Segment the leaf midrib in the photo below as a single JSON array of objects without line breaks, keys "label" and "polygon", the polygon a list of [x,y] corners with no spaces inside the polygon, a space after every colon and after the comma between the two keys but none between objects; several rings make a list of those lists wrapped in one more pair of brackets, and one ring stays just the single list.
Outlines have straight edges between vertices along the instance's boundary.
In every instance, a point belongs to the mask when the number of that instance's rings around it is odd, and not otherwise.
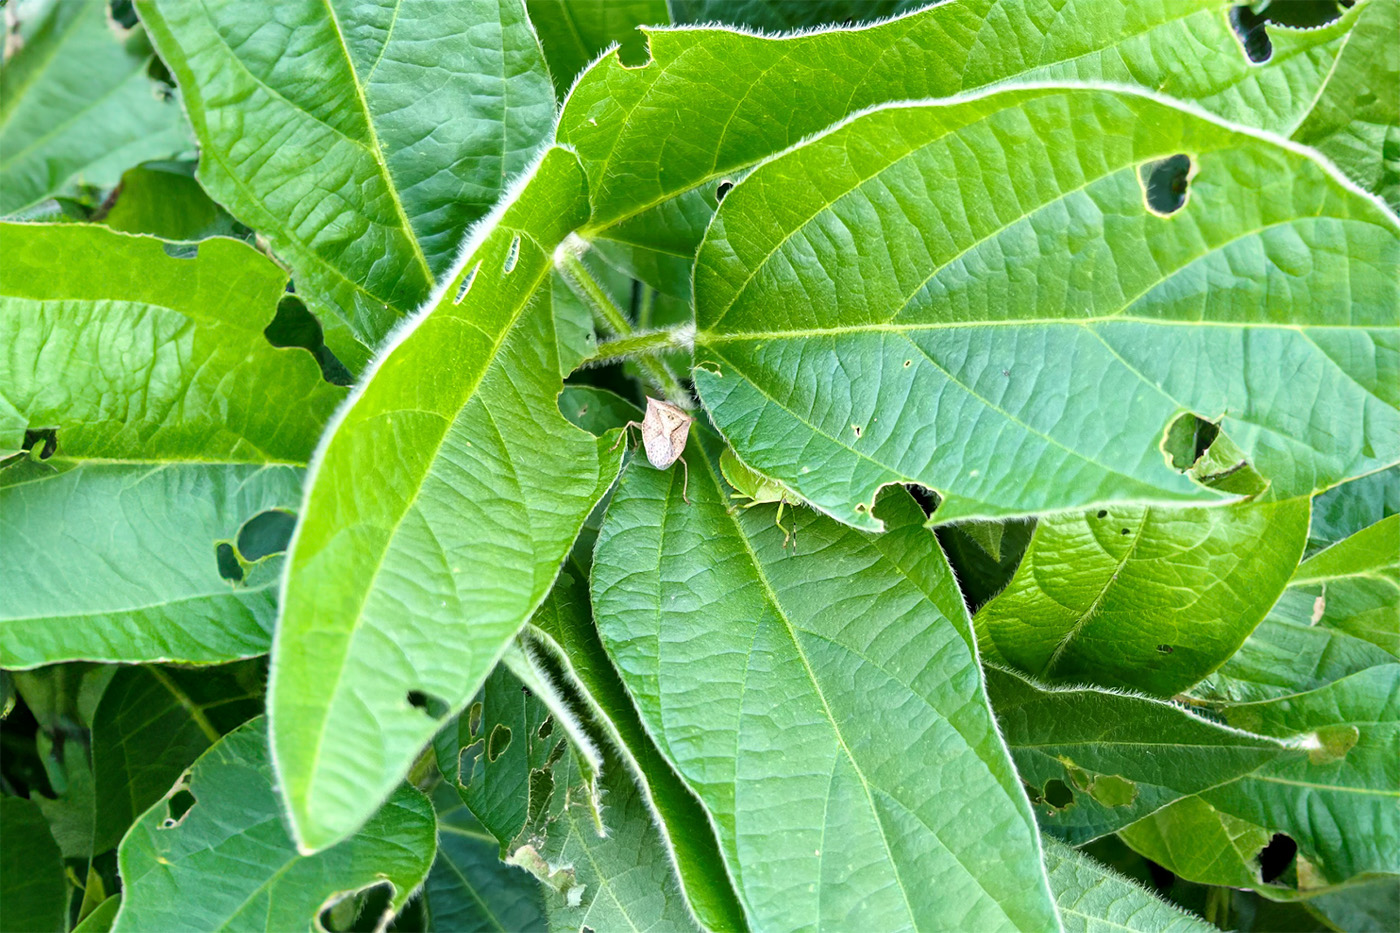
[{"label": "leaf midrib", "polygon": [[[334,29],[351,78],[370,139],[370,150],[382,175],[401,225],[427,281],[430,285],[435,282],[435,278],[402,203],[399,188],[388,165],[364,88],[356,71],[353,59],[349,52],[344,33],[330,0],[321,0]],[[396,0],[394,14],[395,23],[402,0]],[[381,57],[392,38],[392,30],[380,52]]]},{"label": "leaf midrib", "polygon": [[[870,783],[846,741],[813,668],[797,636],[796,630],[777,596],[757,555],[735,512],[725,508],[724,513],[744,548],[767,599],[782,622],[795,651],[820,702],[840,748],[859,779],[870,807],[871,814],[890,862],[891,869],[911,919],[911,927],[917,927],[917,914],[910,899],[888,839],[885,827],[874,801]],[[959,853],[950,848],[926,822],[911,810],[910,812],[983,892],[991,903],[1010,921],[1002,901],[985,887],[979,874],[966,867]],[[723,488],[708,455],[700,457],[715,487],[722,492]],[[869,663],[869,658],[845,645],[839,645],[843,650],[847,650]],[[922,695],[905,685],[916,696]],[[880,665],[872,665],[883,671]]]},{"label": "leaf midrib", "polygon": [[[365,618],[365,607],[374,590],[388,554],[401,526],[416,505],[425,484],[425,479],[439,459],[442,449],[452,428],[476,394],[487,373],[495,363],[501,347],[514,330],[526,309],[533,306],[533,298],[554,267],[548,260],[540,263],[540,270],[522,294],[527,297],[518,303],[509,320],[504,322],[471,385],[463,394],[463,400],[452,418],[443,417],[444,429],[434,443],[431,457],[427,458],[423,474],[417,478],[412,496],[395,520],[363,589],[356,611],[354,622],[343,641],[344,648],[336,662],[336,676],[319,711],[315,748],[310,758],[313,765],[306,782],[307,791],[302,801],[292,800],[293,811],[302,810],[302,819],[311,824],[310,813],[303,804],[312,796],[310,790],[321,770],[321,750],[327,734],[326,726],[333,700],[338,696],[347,665],[343,663]],[[547,257],[549,252],[526,230],[501,224],[492,235],[511,229],[523,240],[527,239]],[[482,256],[491,238],[487,238],[475,255]],[[307,489],[313,488],[317,477],[307,477]],[[285,610],[279,612],[279,626]],[[483,259],[477,259],[478,268]],[[464,271],[469,262],[462,265]],[[285,607],[285,598],[280,605]]]}]

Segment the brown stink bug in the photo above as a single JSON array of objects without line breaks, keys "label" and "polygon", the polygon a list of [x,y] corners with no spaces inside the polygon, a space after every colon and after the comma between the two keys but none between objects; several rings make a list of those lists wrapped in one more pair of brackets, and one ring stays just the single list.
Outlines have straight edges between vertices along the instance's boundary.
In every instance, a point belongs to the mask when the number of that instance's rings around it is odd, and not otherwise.
[{"label": "brown stink bug", "polygon": [[647,459],[654,468],[664,471],[679,459],[684,469],[683,480],[683,499],[688,505],[688,465],[682,456],[694,418],[684,410],[668,402],[648,397],[646,411],[642,422],[630,421],[625,425],[617,443],[621,443],[633,426],[640,428]]}]

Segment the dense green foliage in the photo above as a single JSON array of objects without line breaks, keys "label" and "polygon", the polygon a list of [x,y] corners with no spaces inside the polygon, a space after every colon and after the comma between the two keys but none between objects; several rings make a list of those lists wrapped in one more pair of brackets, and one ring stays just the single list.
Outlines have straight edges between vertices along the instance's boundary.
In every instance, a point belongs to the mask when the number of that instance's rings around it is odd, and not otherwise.
[{"label": "dense green foliage", "polygon": [[200,0],[14,0],[6,14],[0,109],[0,930],[1023,930],[1027,931],[1396,930],[1400,911],[1400,0],[944,0]]}]

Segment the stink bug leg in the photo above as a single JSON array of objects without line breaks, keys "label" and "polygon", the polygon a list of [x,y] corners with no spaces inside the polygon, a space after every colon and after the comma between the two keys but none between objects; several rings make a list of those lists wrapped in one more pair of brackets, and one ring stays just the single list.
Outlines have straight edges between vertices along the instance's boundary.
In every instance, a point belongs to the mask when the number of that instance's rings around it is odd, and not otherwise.
[{"label": "stink bug leg", "polygon": [[627,423],[613,449],[625,438],[632,427],[641,428],[643,446],[650,464],[658,470],[665,470],[678,460],[683,464],[683,499],[688,505],[688,465],[682,456],[694,418],[679,407],[664,401],[648,397],[646,413],[642,422],[631,421]]}]

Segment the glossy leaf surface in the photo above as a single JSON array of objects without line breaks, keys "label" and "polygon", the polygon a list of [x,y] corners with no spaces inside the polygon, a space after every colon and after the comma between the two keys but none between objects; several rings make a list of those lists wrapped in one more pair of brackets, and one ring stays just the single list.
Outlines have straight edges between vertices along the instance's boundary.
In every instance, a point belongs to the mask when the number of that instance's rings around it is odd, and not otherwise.
[{"label": "glossy leaf surface", "polygon": [[[1166,429],[1186,410],[1219,424],[1280,498],[1309,493],[1400,459],[1399,279],[1385,271],[1400,263],[1400,221],[1307,155],[1134,93],[1075,87],[1047,87],[995,93],[945,104],[893,106],[874,111],[763,165],[727,195],[696,260],[697,386],[716,423],[744,460],[842,521],[873,528],[868,509],[881,484],[916,481],[941,493],[937,521],[996,517],[1113,503],[1220,502],[1222,497],[1170,468],[1160,448]],[[1187,172],[1179,203],[1148,205],[1155,172]]]},{"label": "glossy leaf surface", "polygon": [[0,657],[6,667],[29,667],[68,659],[218,661],[264,653],[269,643],[278,558],[240,563],[235,548],[241,527],[264,510],[296,508],[303,465],[344,390],[324,382],[315,359],[301,349],[272,347],[265,335],[286,282],[286,274],[247,244],[219,238],[203,241],[192,258],[173,258],[162,241],[76,225],[0,225],[7,270],[0,285],[0,434],[33,448],[26,462],[12,463],[0,476],[0,584],[9,596],[0,610]]},{"label": "glossy leaf surface", "polygon": [[1047,888],[1035,882],[1040,855],[1029,815],[986,707],[968,621],[946,563],[912,498],[896,492],[886,502],[891,532],[868,536],[803,510],[796,518],[796,554],[789,554],[765,507],[733,513],[718,470],[719,444],[691,433],[688,506],[677,469],[659,473],[636,459],[620,480],[598,540],[592,579],[593,601],[601,634],[653,737],[711,814],[741,900],[755,929],[870,923],[885,929],[912,927],[933,916],[957,926],[1054,927],[1054,911]]},{"label": "glossy leaf surface", "polygon": [[994,645],[994,655],[1047,683],[1096,683],[1169,697],[1191,686],[1231,656],[1278,599],[1302,553],[1310,520],[1307,498],[1279,502],[1249,503],[1217,509],[1174,509],[1120,507],[1082,515],[1042,517],[1016,573],[1005,590],[980,609],[975,620],[979,635]]},{"label": "glossy leaf surface", "polygon": [[127,167],[143,160],[174,156],[194,148],[177,100],[161,96],[147,73],[152,53],[143,35],[119,30],[108,20],[108,6],[100,2],[55,2],[50,4],[19,50],[8,56],[0,72],[0,215],[9,215],[78,184],[113,186]]},{"label": "glossy leaf surface", "polygon": [[397,791],[356,836],[328,851],[301,856],[285,826],[267,750],[266,720],[259,718],[230,733],[195,762],[187,783],[175,786],[166,798],[144,813],[124,839],[118,856],[125,894],[114,928],[118,931],[188,929],[219,930],[257,928],[309,931],[331,896],[386,882],[393,887],[392,906],[400,907],[428,873],[435,849],[435,823],[430,801],[407,785]]},{"label": "glossy leaf surface", "polygon": [[[278,771],[298,837],[308,848],[324,848],[353,831],[398,783],[446,715],[461,709],[478,688],[510,640],[544,598],[583,521],[614,476],[623,452],[565,421],[556,404],[562,387],[549,286],[554,248],[587,213],[583,176],[571,154],[554,148],[466,258],[437,303],[383,358],[333,428],[313,468],[302,518],[293,542],[273,660],[269,702]],[[412,693],[432,699],[439,708],[430,716],[410,702]]]},{"label": "glossy leaf surface", "polygon": [[[1365,68],[1385,69],[1387,50],[1355,56],[1357,79],[1335,80],[1333,67],[1366,9],[1364,2],[1328,26],[1309,30],[1270,28],[1270,56],[1262,64],[1249,59],[1228,17],[1233,4],[1225,0],[1076,4],[1071,15],[1061,7],[1025,0],[953,0],[879,25],[778,39],[719,29],[647,30],[652,59],[644,68],[629,68],[615,56],[604,57],[579,83],[560,116],[559,139],[575,146],[588,172],[596,211],[591,226],[597,235],[628,244],[642,241],[650,250],[633,268],[658,289],[689,263],[715,204],[718,183],[737,181],[749,166],[860,110],[891,101],[946,97],[1010,80],[1090,80],[1140,86],[1198,104],[1233,121],[1287,135],[1307,118],[1317,100],[1335,100],[1316,132],[1336,129],[1337,111],[1384,111],[1382,96],[1395,93],[1382,81],[1371,92]],[[1372,131],[1354,160],[1357,181],[1367,185],[1386,156],[1382,135]],[[808,16],[834,4],[798,3],[797,16]],[[1187,67],[1180,60],[1184,48],[1202,50]],[[677,7],[678,19],[688,19],[692,3]],[[727,6],[744,17],[743,2]]]},{"label": "glossy leaf surface", "polygon": [[396,322],[419,306],[449,270],[467,226],[484,216],[504,190],[507,179],[523,171],[550,131],[554,100],[542,54],[527,21],[523,0],[474,0],[444,5],[433,0],[409,0],[389,5],[361,0],[286,2],[267,9],[231,0],[201,3],[165,0],[137,5],[157,48],[175,76],[202,148],[200,182],[242,222],[262,232],[293,269],[300,292],[322,311],[329,345],[351,368],[358,368]]}]

